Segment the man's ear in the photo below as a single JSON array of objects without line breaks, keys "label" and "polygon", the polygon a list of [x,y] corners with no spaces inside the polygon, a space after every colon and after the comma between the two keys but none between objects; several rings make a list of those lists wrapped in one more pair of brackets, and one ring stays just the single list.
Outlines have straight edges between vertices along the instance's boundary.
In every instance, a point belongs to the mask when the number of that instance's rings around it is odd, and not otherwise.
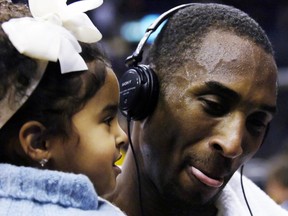
[{"label": "man's ear", "polygon": [[25,153],[33,160],[38,162],[44,159],[49,159],[50,157],[48,142],[43,136],[43,134],[46,129],[40,122],[36,121],[29,121],[24,124],[21,128],[19,134],[19,139],[22,147]]}]

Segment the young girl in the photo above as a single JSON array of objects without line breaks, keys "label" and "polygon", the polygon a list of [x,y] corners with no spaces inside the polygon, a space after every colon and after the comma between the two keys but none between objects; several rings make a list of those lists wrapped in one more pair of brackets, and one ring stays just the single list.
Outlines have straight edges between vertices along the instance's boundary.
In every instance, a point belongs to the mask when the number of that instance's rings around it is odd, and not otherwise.
[{"label": "young girl", "polygon": [[4,0],[0,0],[0,20],[2,28],[0,30],[0,177],[0,215],[66,215],[124,215],[120,210],[98,196],[111,192],[115,186],[116,177],[121,171],[114,163],[121,158],[120,147],[127,143],[127,136],[119,126],[117,115],[119,89],[117,79],[108,62],[94,43],[102,37],[83,12],[99,6],[101,2],[93,0],[84,0],[67,6],[62,0],[29,0],[29,6],[34,17],[29,17],[29,9],[24,5],[14,5]]}]

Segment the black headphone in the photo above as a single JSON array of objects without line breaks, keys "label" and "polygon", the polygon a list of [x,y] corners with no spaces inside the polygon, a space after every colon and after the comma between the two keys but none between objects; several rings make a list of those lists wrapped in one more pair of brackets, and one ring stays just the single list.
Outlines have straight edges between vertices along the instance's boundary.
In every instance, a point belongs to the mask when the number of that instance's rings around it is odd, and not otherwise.
[{"label": "black headphone", "polygon": [[123,74],[119,80],[120,88],[120,110],[124,116],[130,119],[135,120],[143,120],[152,113],[157,103],[158,96],[159,92],[159,86],[157,77],[155,73],[148,65],[137,64],[142,61],[143,48],[150,35],[157,29],[159,25],[163,23],[169,17],[180,9],[189,6],[194,3],[190,3],[177,6],[167,11],[158,17],[147,29],[144,36],[140,41],[136,49],[132,55],[126,58],[125,63],[129,69]]}]

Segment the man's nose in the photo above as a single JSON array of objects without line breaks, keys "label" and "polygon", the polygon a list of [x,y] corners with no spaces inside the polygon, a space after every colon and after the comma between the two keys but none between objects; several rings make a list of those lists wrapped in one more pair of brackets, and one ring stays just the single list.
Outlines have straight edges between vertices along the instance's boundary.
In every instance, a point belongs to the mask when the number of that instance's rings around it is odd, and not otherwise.
[{"label": "man's nose", "polygon": [[242,145],[246,128],[245,127],[245,117],[240,113],[233,113],[235,114],[230,114],[224,119],[219,124],[216,130],[216,132],[209,142],[210,147],[221,154],[225,157],[233,159],[239,156],[243,153]]}]

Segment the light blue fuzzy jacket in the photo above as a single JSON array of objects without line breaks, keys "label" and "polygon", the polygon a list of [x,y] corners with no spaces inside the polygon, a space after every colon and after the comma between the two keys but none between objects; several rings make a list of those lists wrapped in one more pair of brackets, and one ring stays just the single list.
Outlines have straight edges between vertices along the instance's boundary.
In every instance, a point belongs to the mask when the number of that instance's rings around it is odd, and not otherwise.
[{"label": "light blue fuzzy jacket", "polygon": [[7,164],[0,164],[0,216],[56,216],[60,215],[63,216],[111,216],[121,216],[126,215],[119,210],[119,209],[97,195],[91,182],[86,176],[47,170],[42,170],[34,168],[23,167],[19,167]]}]

